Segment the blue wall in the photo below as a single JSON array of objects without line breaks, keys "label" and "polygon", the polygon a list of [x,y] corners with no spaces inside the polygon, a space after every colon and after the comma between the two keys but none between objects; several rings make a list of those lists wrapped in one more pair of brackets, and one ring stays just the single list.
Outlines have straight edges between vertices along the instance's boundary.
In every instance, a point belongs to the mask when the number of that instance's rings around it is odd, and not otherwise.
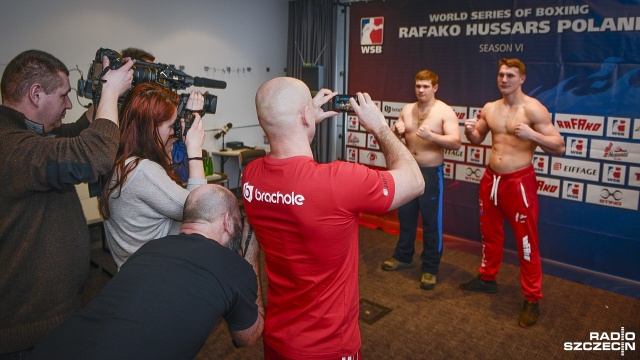
[{"label": "blue wall", "polygon": [[[640,230],[639,194],[640,190],[640,5],[639,1],[583,0],[563,1],[560,7],[557,1],[455,0],[444,2],[408,0],[352,4],[350,12],[349,92],[366,91],[382,104],[414,102],[413,79],[416,72],[425,68],[436,72],[441,79],[437,96],[461,113],[461,121],[486,103],[501,97],[496,85],[497,61],[504,57],[518,57],[527,64],[527,79],[522,89],[546,105],[567,144],[567,154],[559,158],[538,152],[548,164],[536,172],[549,188],[540,192],[540,247],[543,258],[636,281],[640,281]],[[480,242],[477,194],[478,185],[461,174],[453,174],[446,182],[444,220],[444,233]],[[361,44],[362,25],[374,17],[382,17],[383,41],[367,48]],[[460,172],[467,166],[484,168],[487,162],[471,163],[467,154],[462,158],[448,157],[446,162],[451,169]],[[585,128],[576,123],[566,123],[572,119],[585,119],[592,126]],[[515,241],[508,231],[505,248],[515,249]],[[594,168],[595,176],[582,175],[580,170]],[[575,197],[568,196],[572,186],[580,190]],[[577,141],[584,145],[580,150],[570,151]],[[394,114],[386,113],[392,124]],[[621,178],[612,176],[617,170]],[[489,34],[479,34],[488,28]],[[358,152],[369,151],[359,147]]]}]

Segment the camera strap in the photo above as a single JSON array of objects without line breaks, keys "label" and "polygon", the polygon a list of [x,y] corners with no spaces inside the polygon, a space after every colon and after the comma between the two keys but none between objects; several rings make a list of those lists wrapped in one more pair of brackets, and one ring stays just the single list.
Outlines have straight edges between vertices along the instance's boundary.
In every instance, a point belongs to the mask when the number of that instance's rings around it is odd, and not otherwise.
[{"label": "camera strap", "polygon": [[102,76],[103,76],[111,69],[108,67],[106,68],[104,68],[101,72],[99,78],[100,78],[102,82],[107,82],[102,80]]},{"label": "camera strap", "polygon": [[96,93],[94,97],[95,100],[94,117],[97,110],[97,107],[101,96],[102,86],[102,84],[107,81],[102,79],[102,78],[110,69],[111,68],[107,67],[100,72],[99,77],[98,76],[99,81],[96,87]]},{"label": "camera strap", "polygon": [[251,239],[253,231],[252,227],[249,224],[249,227],[246,240],[245,241],[245,245],[243,249],[243,258],[245,258],[246,257],[247,249]]},{"label": "camera strap", "polygon": [[[183,111],[185,118],[188,116],[192,117],[194,113],[195,114],[199,114],[202,117],[206,116],[205,115],[205,109],[197,110],[186,109],[186,107]],[[193,120],[192,118],[191,120]]]}]

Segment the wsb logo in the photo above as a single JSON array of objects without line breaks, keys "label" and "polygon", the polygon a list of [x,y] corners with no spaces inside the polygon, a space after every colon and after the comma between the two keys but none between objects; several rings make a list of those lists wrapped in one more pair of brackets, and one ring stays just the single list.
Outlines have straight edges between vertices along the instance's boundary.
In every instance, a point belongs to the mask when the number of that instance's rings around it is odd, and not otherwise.
[{"label": "wsb logo", "polygon": [[362,54],[381,54],[382,50],[384,27],[384,17],[379,16],[375,17],[361,18],[361,27],[360,42]]},{"label": "wsb logo", "polygon": [[378,46],[371,45],[367,46],[361,46],[362,55],[363,54],[381,54],[382,52],[382,46]]},{"label": "wsb logo", "polygon": [[625,332],[624,327],[622,327],[620,332],[589,332],[589,341],[581,342],[564,342],[564,351],[620,351],[622,357],[625,355],[625,351],[635,351],[635,342],[636,336],[634,332]]}]

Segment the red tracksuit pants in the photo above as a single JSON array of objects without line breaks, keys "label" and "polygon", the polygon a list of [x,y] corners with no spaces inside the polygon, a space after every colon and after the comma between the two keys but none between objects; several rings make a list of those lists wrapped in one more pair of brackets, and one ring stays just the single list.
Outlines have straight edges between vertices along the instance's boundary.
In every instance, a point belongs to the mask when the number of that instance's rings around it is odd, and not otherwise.
[{"label": "red tracksuit pants", "polygon": [[535,172],[532,165],[526,168],[511,173],[503,174],[494,173],[488,166],[480,183],[479,192],[479,209],[483,248],[483,257],[479,272],[482,280],[491,281],[496,279],[502,260],[504,244],[504,223],[505,217],[512,228],[516,239],[519,258],[522,291],[526,299],[532,301],[537,301],[542,298],[542,279],[541,260],[538,245],[538,209],[537,184]]}]

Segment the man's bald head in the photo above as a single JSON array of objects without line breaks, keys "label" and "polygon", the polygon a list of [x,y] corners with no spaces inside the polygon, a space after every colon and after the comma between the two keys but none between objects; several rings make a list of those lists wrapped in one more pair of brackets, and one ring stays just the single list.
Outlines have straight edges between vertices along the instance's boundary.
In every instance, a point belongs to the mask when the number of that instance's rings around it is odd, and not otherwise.
[{"label": "man's bald head", "polygon": [[282,129],[292,126],[299,115],[303,114],[307,106],[311,104],[311,94],[309,88],[301,81],[297,79],[289,77],[277,77],[266,82],[258,89],[255,99],[258,120],[265,131]]},{"label": "man's bald head", "polygon": [[239,209],[236,197],[227,189],[218,185],[207,184],[199,187],[191,192],[188,196],[184,205],[183,218],[183,223],[212,223],[225,213],[229,212],[232,216],[238,220],[240,216]]}]

